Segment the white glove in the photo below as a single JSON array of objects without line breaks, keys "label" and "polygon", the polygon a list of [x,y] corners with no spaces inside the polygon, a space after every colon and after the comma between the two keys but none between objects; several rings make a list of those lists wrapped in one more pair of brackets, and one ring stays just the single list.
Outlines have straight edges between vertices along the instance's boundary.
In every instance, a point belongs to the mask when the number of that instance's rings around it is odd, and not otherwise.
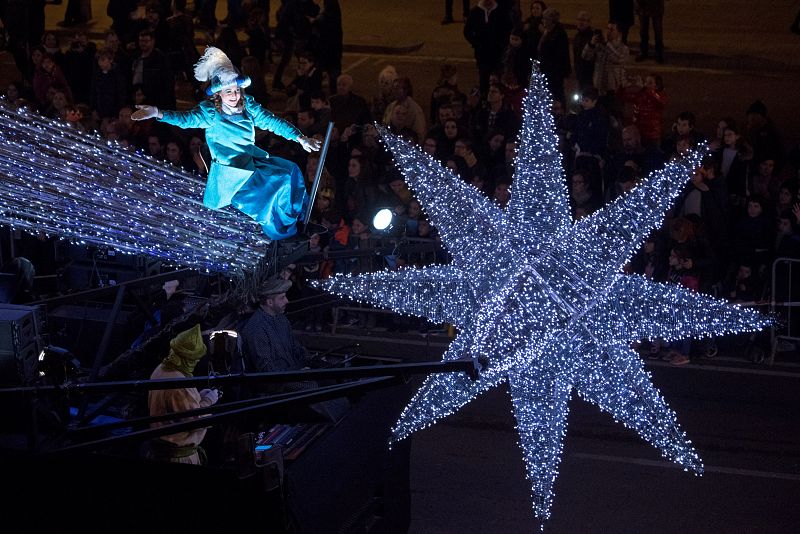
[{"label": "white glove", "polygon": [[319,140],[311,138],[301,135],[296,140],[303,148],[307,152],[314,152],[319,151],[321,147],[321,143]]},{"label": "white glove", "polygon": [[154,118],[160,118],[162,115],[158,108],[154,106],[144,105],[136,105],[137,110],[131,115],[131,119],[137,121],[149,119]]},{"label": "white glove", "polygon": [[199,393],[202,398],[208,399],[211,404],[216,404],[219,398],[219,391],[216,389],[202,389]]}]

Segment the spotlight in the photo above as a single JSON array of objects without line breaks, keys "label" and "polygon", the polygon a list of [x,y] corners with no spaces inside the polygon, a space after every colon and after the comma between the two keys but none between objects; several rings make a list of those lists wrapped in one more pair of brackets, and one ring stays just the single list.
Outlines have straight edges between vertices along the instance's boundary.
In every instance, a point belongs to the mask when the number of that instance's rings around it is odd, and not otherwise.
[{"label": "spotlight", "polygon": [[39,378],[53,384],[62,384],[79,373],[81,364],[73,354],[68,350],[60,347],[52,346],[47,346],[39,354],[37,367]]},{"label": "spotlight", "polygon": [[389,231],[392,227],[392,223],[394,216],[393,211],[387,208],[382,208],[374,215],[372,223],[374,228],[379,231]]}]

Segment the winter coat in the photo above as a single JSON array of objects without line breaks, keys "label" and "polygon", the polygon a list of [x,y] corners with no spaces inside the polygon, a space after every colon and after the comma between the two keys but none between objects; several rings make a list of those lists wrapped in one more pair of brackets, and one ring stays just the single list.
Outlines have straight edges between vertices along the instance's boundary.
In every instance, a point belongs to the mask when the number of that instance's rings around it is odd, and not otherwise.
[{"label": "winter coat", "polygon": [[232,198],[256,170],[254,160],[270,158],[270,154],[255,145],[255,127],[272,132],[289,140],[296,140],[301,133],[295,126],[276,116],[256,102],[252,96],[246,94],[244,114],[228,115],[217,111],[212,101],[205,101],[188,112],[163,111],[163,117],[158,120],[183,128],[205,128],[206,139],[212,158],[203,201],[204,205],[213,209],[218,209],[230,204]]}]

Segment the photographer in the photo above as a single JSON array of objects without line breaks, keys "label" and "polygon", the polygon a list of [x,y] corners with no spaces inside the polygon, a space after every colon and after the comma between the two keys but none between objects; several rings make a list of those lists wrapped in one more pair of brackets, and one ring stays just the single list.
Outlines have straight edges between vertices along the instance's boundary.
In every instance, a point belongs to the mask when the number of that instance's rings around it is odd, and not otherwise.
[{"label": "photographer", "polygon": [[[158,365],[150,377],[151,380],[191,377],[197,362],[205,355],[207,350],[201,335],[200,324],[180,333],[170,341],[169,355]],[[151,440],[146,456],[150,459],[168,462],[200,465],[204,463],[205,455],[199,445],[206,435],[207,427],[167,435]],[[199,392],[195,387],[162,390],[151,390],[148,395],[149,413],[151,417],[173,413],[179,413],[216,404],[221,394],[218,389],[205,389]],[[167,421],[150,425],[155,428],[171,423]]]},{"label": "photographer", "polygon": [[615,22],[609,22],[605,37],[600,29],[596,30],[591,40],[584,48],[582,54],[583,60],[594,61],[594,69],[593,82],[600,95],[600,103],[606,107],[608,111],[617,116],[619,115],[615,98],[616,91],[622,87],[626,78],[625,65],[629,60],[629,49],[622,41],[621,35]]}]

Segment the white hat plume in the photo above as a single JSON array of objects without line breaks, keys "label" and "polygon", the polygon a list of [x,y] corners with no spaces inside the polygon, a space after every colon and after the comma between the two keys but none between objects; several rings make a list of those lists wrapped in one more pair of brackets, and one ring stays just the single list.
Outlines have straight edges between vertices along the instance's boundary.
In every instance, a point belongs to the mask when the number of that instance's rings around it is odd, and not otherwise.
[{"label": "white hat plume", "polygon": [[223,83],[229,82],[234,83],[238,74],[231,61],[223,51],[213,46],[209,46],[194,67],[194,75],[197,80],[203,82],[208,81],[216,77]]}]

